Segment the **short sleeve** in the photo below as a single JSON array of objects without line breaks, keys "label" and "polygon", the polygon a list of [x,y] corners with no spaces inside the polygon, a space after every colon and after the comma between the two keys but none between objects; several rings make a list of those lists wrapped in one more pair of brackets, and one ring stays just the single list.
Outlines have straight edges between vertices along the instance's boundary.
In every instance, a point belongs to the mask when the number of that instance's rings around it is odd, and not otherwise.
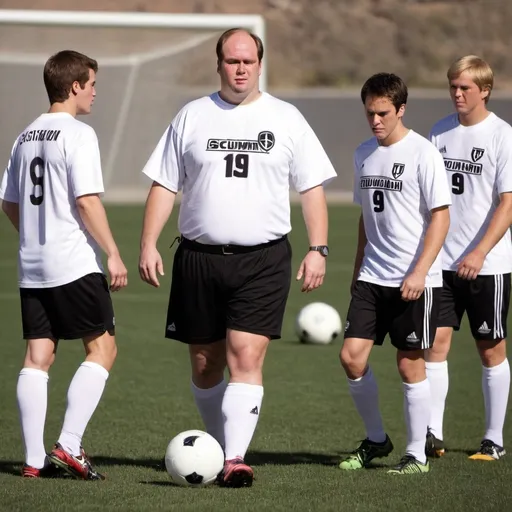
[{"label": "short sleeve", "polygon": [[185,175],[182,154],[183,156],[183,141],[172,123],[164,133],[150,157],[142,172],[154,181],[173,192],[179,192],[182,188]]},{"label": "short sleeve", "polygon": [[361,205],[361,201],[360,184],[359,186],[360,180],[360,171],[358,157],[357,152],[355,152],[353,160],[354,175],[353,186],[353,202],[356,204]]},{"label": "short sleeve", "polygon": [[104,190],[101,162],[98,140],[94,130],[90,129],[80,133],[80,136],[75,139],[73,143],[75,147],[71,148],[66,148],[67,158],[66,157],[68,175],[70,180],[71,188],[73,194],[75,198],[90,194],[103,194]]},{"label": "short sleeve", "polygon": [[498,194],[500,194],[512,191],[512,129],[507,129],[503,134],[499,141],[497,149],[496,172],[496,186]]},{"label": "short sleeve", "polygon": [[451,194],[449,186],[443,158],[437,149],[433,147],[427,153],[426,150],[419,164],[418,173],[419,182],[422,193],[427,206],[430,211],[439,207],[451,205]]},{"label": "short sleeve", "polygon": [[15,154],[18,143],[17,139],[13,146],[9,160],[6,169],[5,169],[0,187],[0,198],[6,201],[14,203],[19,203],[19,169],[17,169],[15,162]]},{"label": "short sleeve", "polygon": [[326,184],[337,176],[333,166],[328,157],[318,138],[304,118],[305,129],[295,142],[293,160],[291,168],[291,176],[293,185],[296,191],[300,193],[317,186]]}]

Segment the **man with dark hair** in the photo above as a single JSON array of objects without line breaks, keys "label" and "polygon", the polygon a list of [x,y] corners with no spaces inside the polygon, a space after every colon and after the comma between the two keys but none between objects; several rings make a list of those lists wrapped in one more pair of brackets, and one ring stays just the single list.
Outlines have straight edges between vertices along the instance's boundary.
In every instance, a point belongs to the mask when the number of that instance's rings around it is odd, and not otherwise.
[{"label": "man with dark hair", "polygon": [[[98,143],[94,129],[77,120],[76,116],[90,113],[95,94],[97,62],[84,55],[70,51],[62,51],[51,57],[44,67],[44,80],[51,108],[30,124],[16,139],[0,188],[3,210],[19,233],[19,284],[21,300],[23,335],[26,340],[26,356],[17,382],[17,396],[26,457],[21,476],[31,478],[53,475],[55,464],[79,479],[103,479],[102,475],[94,470],[81,445],[82,435],[99,402],[116,356],[116,350],[113,307],[101,260],[101,249],[106,253],[111,291],[117,291],[127,285],[127,273],[112,235],[100,197],[104,191]],[[55,359],[59,339],[78,339],[83,339],[86,356],[70,383],[67,398],[67,407],[61,434],[51,454],[47,457],[44,445],[44,429],[47,406],[48,372]]]},{"label": "man with dark hair", "polygon": [[[254,470],[243,461],[258,422],[263,396],[262,368],[269,340],[279,338],[291,279],[291,248],[287,238],[290,228],[289,179],[299,193],[310,244],[296,278],[303,279],[302,290],[308,293],[320,286],[324,279],[327,252],[328,220],[323,184],[335,177],[336,173],[313,130],[295,107],[259,90],[262,49],[261,42],[245,30],[235,29],[221,35],[217,48],[221,91],[188,103],[172,121],[143,170],[154,181],[146,205],[141,242],[139,269],[142,279],[153,286],[159,286],[158,274],[163,275],[163,264],[156,247],[158,238],[171,213],[177,192],[183,190],[179,222],[181,242],[175,254],[165,336],[189,344],[192,372],[192,392],[206,428],[224,448],[226,460],[221,484],[234,487],[251,486]],[[227,365],[230,375],[229,384],[223,377]]]},{"label": "man with dark hair", "polygon": [[358,448],[339,464],[341,469],[352,470],[367,467],[374,458],[388,456],[394,448],[384,429],[378,405],[378,387],[368,362],[373,345],[382,345],[387,334],[397,350],[397,363],[404,390],[404,408],[407,431],[406,453],[390,474],[428,473],[429,466],[425,453],[425,438],[429,416],[430,388],[426,377],[423,351],[433,344],[442,280],[439,253],[448,230],[450,195],[441,155],[428,140],[404,126],[402,119],[405,112],[408,93],[405,83],[395,74],[381,73],[369,78],[362,88],[361,97],[373,137],[359,146],[355,153],[354,202],[361,206],[358,243],[354,267],[351,302],[349,307],[340,359],[348,380],[349,390],[366,429],[366,437]]}]

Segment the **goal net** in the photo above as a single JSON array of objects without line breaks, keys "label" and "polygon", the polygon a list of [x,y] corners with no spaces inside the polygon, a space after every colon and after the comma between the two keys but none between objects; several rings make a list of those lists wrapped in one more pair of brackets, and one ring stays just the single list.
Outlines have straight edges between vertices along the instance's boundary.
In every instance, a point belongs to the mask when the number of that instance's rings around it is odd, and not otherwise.
[{"label": "goal net", "polygon": [[261,23],[260,17],[248,17],[189,15],[158,15],[134,13],[61,13],[53,11],[41,12],[44,22],[34,16],[35,11],[17,11],[16,23],[5,21],[0,10],[0,62],[3,72],[0,82],[0,116],[2,127],[0,142],[1,165],[5,166],[14,140],[22,129],[49,106],[42,78],[43,65],[49,56],[62,49],[72,49],[86,54],[98,61],[97,94],[91,115],[78,118],[94,127],[98,136],[102,157],[106,201],[121,202],[139,202],[145,199],[150,183],[141,171],[155,145],[173,117],[187,101],[211,92],[218,86],[215,51],[216,40],[223,30],[236,26],[242,26],[257,31],[256,22]]}]

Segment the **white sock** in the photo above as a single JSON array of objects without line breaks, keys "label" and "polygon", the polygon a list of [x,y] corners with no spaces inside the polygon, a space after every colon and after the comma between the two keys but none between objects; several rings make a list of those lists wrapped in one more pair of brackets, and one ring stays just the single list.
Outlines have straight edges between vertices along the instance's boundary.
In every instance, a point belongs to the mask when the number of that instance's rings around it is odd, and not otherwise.
[{"label": "white sock", "polygon": [[379,408],[378,393],[378,387],[371,368],[369,368],[363,377],[353,380],[347,378],[349,386],[349,390],[357,410],[362,419],[365,426],[367,439],[378,443],[386,441],[386,436]]},{"label": "white sock", "polygon": [[88,423],[97,407],[104,390],[109,373],[105,368],[94,362],[84,361],[76,372],[69,386],[67,397],[67,407],[61,433],[58,442],[64,449],[73,455],[80,455],[80,449],[83,435]]},{"label": "white sock", "polygon": [[437,439],[443,440],[443,422],[446,398],[448,393],[449,381],[448,364],[446,360],[442,362],[426,362],[426,374],[430,385],[431,395],[431,408],[429,426],[432,432]]},{"label": "white sock", "polygon": [[30,368],[23,368],[20,372],[17,384],[17,399],[20,416],[22,432],[25,449],[25,461],[27,465],[40,469],[44,467],[46,455],[44,444],[44,430],[47,407],[47,388],[49,378],[48,373],[41,370]]},{"label": "white sock", "polygon": [[222,411],[222,405],[225,391],[227,387],[227,382],[223,379],[220,383],[211,388],[205,389],[199,388],[191,381],[191,387],[195,400],[196,405],[200,413],[207,432],[215,438],[224,449],[225,444],[224,439],[224,419]]},{"label": "white sock", "polygon": [[493,367],[483,367],[482,380],[482,386],[484,398],[486,417],[486,430],[484,439],[488,439],[500,446],[503,446],[503,429],[508,401],[510,382],[510,366],[507,358],[502,363]]},{"label": "white sock", "polygon": [[430,414],[430,388],[428,379],[414,384],[403,383],[404,395],[404,415],[406,423],[407,435],[407,440],[406,453],[413,456],[422,463],[426,463],[425,442]]},{"label": "white sock", "polygon": [[226,461],[239,457],[244,458],[254,434],[258,422],[264,391],[262,386],[242,383],[231,383],[227,386],[222,404],[222,411],[224,418],[225,454]]}]

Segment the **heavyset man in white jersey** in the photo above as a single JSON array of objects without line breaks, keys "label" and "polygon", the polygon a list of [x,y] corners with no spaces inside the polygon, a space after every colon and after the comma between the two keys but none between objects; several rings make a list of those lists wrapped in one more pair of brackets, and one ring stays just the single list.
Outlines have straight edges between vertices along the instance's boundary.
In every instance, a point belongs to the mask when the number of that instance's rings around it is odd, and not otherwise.
[{"label": "heavyset man in white jersey", "polygon": [[[165,336],[189,344],[192,370],[192,392],[206,428],[224,448],[226,461],[220,484],[233,487],[251,486],[254,470],[243,461],[258,422],[263,397],[262,368],[266,350],[271,339],[279,338],[291,279],[291,248],[286,237],[290,230],[289,178],[300,194],[310,245],[296,278],[303,279],[302,290],[308,292],[320,286],[324,278],[327,252],[328,219],[323,184],[335,177],[336,173],[314,132],[295,107],[259,90],[263,46],[259,37],[240,29],[230,29],[220,37],[216,49],[221,91],[188,103],[172,121],[144,168],[144,173],[154,181],[147,201],[142,234],[139,270],[143,281],[159,287],[158,274],[163,275],[162,260],[156,248],[157,240],[172,211],[177,191],[183,192],[179,218],[181,241],[174,258],[171,288]],[[226,365],[229,369],[229,384],[223,379]]]},{"label": "heavyset man in white jersey", "polygon": [[395,474],[426,473],[430,469],[425,452],[425,438],[429,417],[430,390],[425,371],[424,350],[433,344],[442,283],[440,251],[448,229],[450,194],[441,155],[430,141],[405,127],[402,121],[408,96],[407,87],[401,79],[394,74],[380,73],[369,78],[362,88],[361,96],[374,137],[360,145],[355,152],[354,202],[362,206],[357,252],[355,260],[351,302],[349,308],[340,359],[348,379],[349,390],[366,429],[366,437],[355,451],[340,463],[342,470],[354,470],[367,467],[374,458],[388,456],[394,448],[384,428],[379,409],[377,383],[367,362],[373,345],[382,345],[387,333],[397,350],[397,366],[403,382],[407,443],[405,455],[390,472]]},{"label": "heavyset man in white jersey", "polygon": [[444,455],[443,418],[449,380],[447,361],[453,330],[459,330],[462,318],[466,311],[482,364],[482,385],[485,407],[485,431],[480,448],[470,459],[495,461],[504,455],[503,431],[510,386],[510,369],[506,354],[507,319],[510,297],[512,262],[512,248],[510,230],[512,219],[512,127],[486,108],[493,86],[493,72],[489,65],[477,56],[468,55],[454,62],[447,72],[450,88],[450,93],[456,112],[438,122],[432,129],[431,139],[443,155],[452,195],[451,224],[443,249],[443,291],[440,308],[439,327],[433,347],[427,353],[427,372],[432,392],[432,413],[426,443],[427,453],[432,457]]},{"label": "heavyset man in white jersey", "polygon": [[[17,383],[17,396],[26,456],[21,476],[32,478],[52,476],[57,466],[79,479],[103,479],[101,475],[93,469],[81,445],[83,433],[99,402],[116,355],[114,315],[111,299],[101,260],[101,249],[107,253],[112,292],[127,285],[127,272],[111,233],[100,197],[104,190],[97,136],[92,128],[76,119],[77,115],[89,113],[95,96],[95,78],[98,67],[95,60],[74,51],[62,51],[51,57],[44,66],[44,81],[51,106],[48,113],[42,114],[25,129],[16,140],[0,188],[3,210],[19,233],[19,247],[18,260],[23,332],[27,344],[24,364]],[[48,457],[44,445],[44,429],[47,406],[48,372],[55,359],[59,339],[83,339],[86,357],[71,381],[67,397],[67,407],[60,438]]]}]

